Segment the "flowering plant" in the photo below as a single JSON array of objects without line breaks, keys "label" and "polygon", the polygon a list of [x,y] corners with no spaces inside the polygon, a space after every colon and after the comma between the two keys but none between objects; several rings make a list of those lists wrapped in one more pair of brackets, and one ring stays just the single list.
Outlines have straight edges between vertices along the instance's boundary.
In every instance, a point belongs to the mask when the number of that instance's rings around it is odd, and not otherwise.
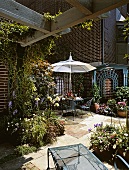
[{"label": "flowering plant", "polygon": [[126,111],[127,109],[126,102],[122,101],[124,102],[118,102],[117,105],[117,110]]},{"label": "flowering plant", "polygon": [[114,144],[116,139],[116,136],[118,129],[111,125],[109,125],[103,126],[102,123],[100,124],[96,124],[95,123],[94,128],[93,132],[92,129],[90,129],[88,130],[94,133],[91,134],[90,141],[93,147],[97,147],[101,150],[99,151],[109,150],[111,146],[112,148]]},{"label": "flowering plant", "polygon": [[48,94],[47,99],[47,101],[49,109],[52,109],[52,107],[59,107],[59,105],[60,97],[56,94],[52,95],[54,96],[49,96]]},{"label": "flowering plant", "polygon": [[125,153],[126,152],[129,150],[129,133],[128,135],[126,127],[118,126],[117,127],[113,125],[107,125],[103,126],[102,124],[95,124],[94,126],[94,130],[90,129],[89,128],[89,132],[93,132],[91,134],[90,141],[93,148],[93,150],[96,146],[102,153],[102,151],[107,150],[113,149],[117,151],[117,150],[122,149],[123,149]]}]

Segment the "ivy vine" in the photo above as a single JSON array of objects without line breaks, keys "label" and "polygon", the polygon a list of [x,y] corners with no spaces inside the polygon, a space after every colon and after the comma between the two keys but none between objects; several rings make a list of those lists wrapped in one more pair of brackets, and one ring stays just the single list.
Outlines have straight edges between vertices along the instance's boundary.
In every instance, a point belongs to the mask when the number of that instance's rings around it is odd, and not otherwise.
[{"label": "ivy vine", "polygon": [[[124,21],[123,20],[124,24],[124,27],[123,34],[125,37],[126,40],[129,36],[129,17],[128,15]],[[125,57],[123,58],[128,58],[129,56],[129,54],[125,54]]]}]

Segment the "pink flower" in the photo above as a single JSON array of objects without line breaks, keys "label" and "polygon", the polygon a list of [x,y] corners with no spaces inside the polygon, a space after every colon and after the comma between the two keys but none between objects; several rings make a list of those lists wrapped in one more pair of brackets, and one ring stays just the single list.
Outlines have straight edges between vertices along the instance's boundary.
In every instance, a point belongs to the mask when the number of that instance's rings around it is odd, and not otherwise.
[{"label": "pink flower", "polygon": [[126,103],[124,102],[118,102],[118,105],[126,106]]}]

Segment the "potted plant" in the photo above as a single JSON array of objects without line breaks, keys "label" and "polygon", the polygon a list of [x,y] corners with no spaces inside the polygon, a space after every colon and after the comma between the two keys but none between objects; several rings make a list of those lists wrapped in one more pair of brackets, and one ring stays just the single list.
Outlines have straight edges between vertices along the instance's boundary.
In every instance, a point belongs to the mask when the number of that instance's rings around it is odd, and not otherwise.
[{"label": "potted plant", "polygon": [[116,116],[116,100],[114,99],[109,99],[107,102],[107,106],[108,104],[109,109],[108,109],[111,116],[111,125],[112,123],[112,116]]},{"label": "potted plant", "polygon": [[114,142],[113,138],[115,138],[115,136],[118,130],[115,126],[111,125],[107,125],[103,126],[102,122],[101,124],[94,124],[94,129],[92,130],[93,129],[88,129],[89,132],[92,132],[90,139],[91,145],[93,148],[93,149],[98,148],[100,151],[101,152],[105,150],[107,151],[108,150],[113,147]]},{"label": "potted plant", "polygon": [[[97,155],[105,159],[106,158],[108,157],[113,158],[113,154],[118,153],[119,153],[123,156],[124,155],[128,162],[129,156],[129,134],[127,132],[126,126],[115,126],[111,124],[109,125],[104,125],[101,123],[99,124],[95,124],[93,129],[89,129],[87,130],[91,133],[90,140],[91,147]],[[105,158],[104,156],[105,153]]]},{"label": "potted plant", "polygon": [[100,95],[100,90],[99,86],[95,83],[93,86],[92,93],[93,93],[93,97],[91,105],[91,111],[95,112],[96,113],[99,108],[99,104],[101,96]]},{"label": "potted plant", "polygon": [[124,102],[118,102],[117,105],[117,114],[121,117],[126,117],[127,111],[127,107],[126,102],[122,101]]}]

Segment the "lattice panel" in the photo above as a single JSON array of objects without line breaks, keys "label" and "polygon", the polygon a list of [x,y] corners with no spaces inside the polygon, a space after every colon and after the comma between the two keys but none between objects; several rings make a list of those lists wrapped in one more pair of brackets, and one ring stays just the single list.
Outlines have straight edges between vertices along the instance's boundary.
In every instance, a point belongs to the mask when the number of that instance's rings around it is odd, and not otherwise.
[{"label": "lattice panel", "polygon": [[72,7],[71,5],[64,0],[15,0],[18,2],[30,8],[31,9],[32,9],[42,14],[45,12],[49,12],[52,15],[56,15],[54,14],[58,13],[59,9],[62,13],[63,12],[67,10]]},{"label": "lattice panel", "polygon": [[[59,51],[57,52],[56,57],[59,56],[59,57],[63,54],[64,56],[64,53],[67,59],[69,57],[69,53],[71,50],[74,61],[75,60],[80,60],[80,61],[89,63],[92,62],[102,61],[102,56],[101,35],[101,22],[99,21],[95,22],[94,21],[93,28],[90,30],[92,31],[89,31],[85,28],[72,28],[72,32],[69,33],[62,36],[62,38],[59,38],[56,43],[57,43],[58,48],[60,47]],[[67,48],[67,52],[66,50]]]},{"label": "lattice panel", "polygon": [[[111,89],[113,90],[109,92],[113,92],[116,88],[118,85],[118,75],[115,71],[114,69],[108,69],[107,71],[107,69],[102,71],[98,74],[97,78],[97,82],[100,88],[100,95],[103,96],[106,94],[106,91],[104,91],[108,88],[110,88],[108,89],[113,88]],[[112,83],[112,88],[111,86],[109,83],[109,87],[106,86],[108,84],[105,84],[105,82],[108,78]],[[105,90],[105,85],[106,87],[106,88]]]},{"label": "lattice panel", "polygon": [[119,88],[121,86],[123,86],[123,70],[122,69],[120,70],[116,70],[116,72],[118,75],[118,84]]}]

